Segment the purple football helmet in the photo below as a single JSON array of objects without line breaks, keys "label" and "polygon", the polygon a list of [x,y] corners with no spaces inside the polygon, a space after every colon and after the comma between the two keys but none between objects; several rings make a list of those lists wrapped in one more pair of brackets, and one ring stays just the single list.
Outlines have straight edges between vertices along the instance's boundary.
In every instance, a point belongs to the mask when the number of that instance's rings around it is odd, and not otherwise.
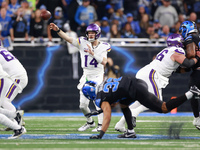
[{"label": "purple football helmet", "polygon": [[170,35],[167,39],[167,45],[168,47],[173,46],[180,47],[184,47],[183,43],[182,42],[184,41],[183,37],[179,34],[174,34]]},{"label": "purple football helmet", "polygon": [[[86,36],[89,41],[92,42],[97,39],[100,38],[101,34],[101,29],[97,24],[93,23],[94,24],[90,24],[86,29]],[[89,31],[93,31],[96,32],[95,39],[88,39],[88,33]]]}]

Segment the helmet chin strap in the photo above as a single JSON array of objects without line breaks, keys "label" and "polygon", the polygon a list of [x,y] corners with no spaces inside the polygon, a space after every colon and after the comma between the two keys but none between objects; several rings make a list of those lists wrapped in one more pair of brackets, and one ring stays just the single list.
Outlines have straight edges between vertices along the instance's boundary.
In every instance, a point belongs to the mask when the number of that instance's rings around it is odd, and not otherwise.
[{"label": "helmet chin strap", "polygon": [[91,39],[88,38],[89,43],[90,42],[94,42],[95,40],[95,38]]}]

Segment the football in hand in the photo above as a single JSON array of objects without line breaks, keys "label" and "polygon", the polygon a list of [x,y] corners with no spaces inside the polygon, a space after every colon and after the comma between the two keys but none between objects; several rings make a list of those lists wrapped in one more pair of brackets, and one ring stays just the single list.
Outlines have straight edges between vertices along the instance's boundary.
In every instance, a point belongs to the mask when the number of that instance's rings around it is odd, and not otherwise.
[{"label": "football in hand", "polygon": [[40,15],[43,20],[47,20],[51,18],[51,13],[49,11],[45,10],[43,11],[42,11]]}]

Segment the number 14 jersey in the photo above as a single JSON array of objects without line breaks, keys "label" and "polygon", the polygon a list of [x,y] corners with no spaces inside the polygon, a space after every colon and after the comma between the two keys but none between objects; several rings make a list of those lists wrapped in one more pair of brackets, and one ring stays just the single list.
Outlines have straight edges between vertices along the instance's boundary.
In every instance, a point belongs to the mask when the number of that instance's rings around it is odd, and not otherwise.
[{"label": "number 14 jersey", "polygon": [[107,58],[107,51],[108,53],[111,49],[111,48],[110,44],[105,42],[99,41],[98,40],[99,44],[95,47],[93,47],[89,41],[85,38],[83,37],[81,37],[77,39],[77,44],[73,45],[79,48],[81,59],[81,67],[83,68],[84,74],[88,75],[103,74],[104,72],[104,66],[96,61],[96,59],[87,52],[84,50],[88,50],[88,48],[87,44],[91,47],[94,52],[95,55],[99,55],[98,56]]}]

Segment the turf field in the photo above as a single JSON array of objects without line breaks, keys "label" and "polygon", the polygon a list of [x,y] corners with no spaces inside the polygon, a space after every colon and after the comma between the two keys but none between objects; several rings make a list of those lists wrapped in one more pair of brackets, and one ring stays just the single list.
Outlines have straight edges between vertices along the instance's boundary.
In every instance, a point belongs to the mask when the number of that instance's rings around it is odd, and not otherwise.
[{"label": "turf field", "polygon": [[[137,119],[137,126],[135,129],[137,135],[137,139],[118,139],[117,136],[120,133],[114,130],[115,123],[121,118],[118,116],[113,116],[111,122],[110,127],[104,136],[102,140],[90,140],[89,137],[93,134],[90,129],[84,132],[77,132],[78,128],[85,123],[84,117],[78,116],[42,116],[44,117],[39,116],[35,117],[27,116],[25,118],[27,134],[21,136],[20,139],[14,140],[10,140],[6,139],[13,133],[10,131],[0,131],[0,149],[30,149],[28,150],[35,149],[49,149],[47,150],[53,149],[57,150],[62,149],[116,149],[153,149],[163,149],[161,150],[167,149],[171,150],[184,149],[200,149],[200,131],[195,128],[192,124],[193,118],[192,116],[172,116],[168,115],[164,116],[156,116],[139,116]],[[95,121],[97,121],[97,117],[94,117]],[[4,128],[1,125],[0,128]]]}]

